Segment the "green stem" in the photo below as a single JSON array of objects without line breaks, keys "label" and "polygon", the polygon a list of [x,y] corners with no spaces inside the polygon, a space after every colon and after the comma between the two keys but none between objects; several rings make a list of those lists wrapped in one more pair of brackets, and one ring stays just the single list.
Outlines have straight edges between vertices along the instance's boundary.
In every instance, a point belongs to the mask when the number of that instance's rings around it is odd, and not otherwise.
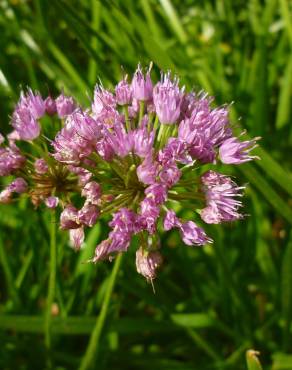
[{"label": "green stem", "polygon": [[139,113],[139,124],[140,124],[142,120],[144,115],[145,101],[141,100],[139,103],[140,108]]},{"label": "green stem", "polygon": [[110,300],[113,290],[118,272],[121,262],[122,254],[119,254],[116,259],[114,265],[113,269],[109,278],[108,285],[105,295],[99,316],[97,318],[95,326],[92,332],[86,352],[82,360],[80,365],[79,370],[86,370],[92,368],[96,358],[97,352],[99,348],[99,342],[101,334],[107,314]]},{"label": "green stem", "polygon": [[47,298],[45,318],[45,345],[49,351],[51,347],[51,312],[53,301],[55,296],[56,274],[57,255],[56,244],[56,214],[54,209],[51,214],[50,237],[50,255],[49,276],[48,293]]},{"label": "green stem", "polygon": [[124,113],[125,117],[125,121],[127,130],[127,132],[130,132],[131,130],[131,122],[129,118],[128,105],[125,105],[123,108]]}]

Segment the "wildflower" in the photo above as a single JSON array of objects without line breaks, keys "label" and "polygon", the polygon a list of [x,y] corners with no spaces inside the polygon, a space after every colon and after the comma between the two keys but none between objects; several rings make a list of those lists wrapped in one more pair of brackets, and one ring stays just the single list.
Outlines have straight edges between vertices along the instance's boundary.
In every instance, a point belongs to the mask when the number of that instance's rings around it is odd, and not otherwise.
[{"label": "wildflower", "polygon": [[8,187],[9,191],[11,192],[20,193],[18,194],[24,193],[27,189],[28,184],[27,183],[23,178],[17,178],[13,181],[12,181]]},{"label": "wildflower", "polygon": [[44,174],[48,172],[49,167],[46,161],[42,158],[39,158],[35,160],[34,165],[35,172],[38,174]]},{"label": "wildflower", "polygon": [[172,124],[176,122],[180,115],[180,109],[184,92],[184,88],[179,89],[178,84],[179,80],[175,78],[174,81],[171,81],[170,76],[170,71],[168,73],[162,76],[162,81],[157,83],[153,90],[153,100],[155,107],[157,116],[162,124]]},{"label": "wildflower", "polygon": [[45,101],[45,109],[47,114],[51,116],[57,113],[57,106],[55,100],[50,96],[48,96]]},{"label": "wildflower", "polygon": [[131,86],[133,91],[133,98],[134,98],[141,101],[148,101],[152,99],[153,91],[153,86],[150,75],[151,67],[150,65],[145,77],[144,75],[140,65],[138,65],[138,67],[134,75]]},{"label": "wildflower", "polygon": [[119,82],[115,89],[116,99],[117,103],[120,105],[127,105],[131,103],[132,99],[132,87],[128,84],[127,79],[127,75],[123,80]]},{"label": "wildflower", "polygon": [[94,205],[98,205],[101,195],[101,187],[98,183],[94,181],[89,181],[91,182],[87,182],[83,188],[81,194],[84,197],[86,197],[86,202],[90,203]]},{"label": "wildflower", "polygon": [[54,196],[51,196],[45,199],[45,204],[47,207],[52,209],[57,207],[59,203],[59,198]]},{"label": "wildflower", "polygon": [[66,96],[62,93],[57,97],[55,101],[57,114],[58,114],[59,118],[64,118],[71,114],[75,110],[76,106],[75,102],[73,98],[69,96]]},{"label": "wildflower", "polygon": [[[101,218],[110,217],[108,236],[97,245],[91,261],[110,260],[118,253],[126,252],[130,248],[133,238],[139,240],[140,245],[136,253],[136,267],[138,272],[150,282],[156,277],[158,268],[162,263],[162,249],[158,251],[160,224],[166,232],[175,228],[185,245],[196,247],[211,243],[212,239],[206,234],[201,224],[217,224],[241,219],[245,216],[240,212],[244,186],[239,186],[229,177],[214,171],[218,158],[226,164],[239,164],[257,158],[251,155],[251,150],[256,146],[257,138],[242,142],[233,134],[226,105],[214,109],[211,105],[213,99],[202,93],[185,92],[185,88],[180,86],[178,77],[171,79],[170,71],[162,75],[161,81],[155,84],[151,80],[151,64],[146,74],[139,64],[130,84],[123,78],[111,92],[100,84],[95,87],[93,102],[89,108],[79,107],[73,98],[62,93],[56,100],[49,97],[43,100],[39,93],[23,93],[12,117],[13,132],[7,136],[9,146],[4,145],[4,138],[0,135],[0,176],[15,175],[15,180],[0,193],[0,203],[9,203],[15,192],[19,194],[23,192],[30,196],[35,207],[45,204],[49,208],[61,207],[60,229],[68,231],[71,246],[78,250],[83,245],[86,228],[94,226]],[[50,116],[57,113],[53,120],[62,119],[61,129],[49,137],[40,134],[42,129],[39,120],[45,112]],[[192,220],[184,220],[172,209],[175,203],[182,207],[190,206],[194,209]],[[17,146],[19,139],[33,142],[35,150],[28,160]],[[207,162],[211,169],[200,176],[199,166]],[[83,206],[77,208],[83,199]]]},{"label": "wildflower", "polygon": [[251,140],[247,141],[240,142],[237,138],[232,137],[225,140],[220,146],[219,151],[220,158],[223,163],[230,164],[239,164],[244,163],[250,161],[254,159],[259,159],[259,157],[249,155],[249,152],[257,146],[256,141],[260,138],[255,138]]},{"label": "wildflower", "polygon": [[79,250],[81,247],[84,241],[85,236],[84,233],[84,229],[85,228],[81,227],[76,229],[71,229],[69,232],[70,245],[76,250]]},{"label": "wildflower", "polygon": [[201,178],[203,186],[203,192],[205,193],[207,205],[201,212],[201,218],[207,223],[212,223],[216,224],[240,219],[244,216],[237,211],[242,206],[242,202],[236,198],[243,196],[241,192],[245,187],[238,187],[229,177],[213,171],[207,171]]},{"label": "wildflower", "polygon": [[34,93],[29,89],[26,95],[22,92],[20,99],[16,106],[16,107],[12,116],[12,125],[19,135],[20,139],[29,141],[33,140],[39,136],[41,129],[38,120],[40,118],[45,114],[45,102],[37,91],[34,95]]}]

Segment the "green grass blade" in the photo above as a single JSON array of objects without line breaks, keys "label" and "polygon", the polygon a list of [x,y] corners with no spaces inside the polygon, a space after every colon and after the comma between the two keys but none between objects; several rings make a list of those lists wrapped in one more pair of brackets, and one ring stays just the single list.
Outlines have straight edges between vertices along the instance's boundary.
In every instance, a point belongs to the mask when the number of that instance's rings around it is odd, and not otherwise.
[{"label": "green grass blade", "polygon": [[283,257],[282,268],[281,285],[282,285],[281,289],[282,301],[282,312],[284,321],[283,332],[283,350],[287,351],[291,342],[290,339],[291,338],[290,329],[292,317],[292,233],[291,233],[289,242],[287,246]]},{"label": "green grass blade", "polygon": [[259,192],[263,194],[267,201],[276,209],[279,214],[291,224],[292,224],[292,210],[287,204],[276,192],[264,178],[255,168],[255,167],[250,164],[243,164],[239,169],[245,176],[249,181]]}]

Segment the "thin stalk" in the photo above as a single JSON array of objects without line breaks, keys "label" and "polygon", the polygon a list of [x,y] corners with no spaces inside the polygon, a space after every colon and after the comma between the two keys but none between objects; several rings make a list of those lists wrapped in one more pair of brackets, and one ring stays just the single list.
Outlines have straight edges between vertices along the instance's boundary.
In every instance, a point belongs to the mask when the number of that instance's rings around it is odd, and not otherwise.
[{"label": "thin stalk", "polygon": [[139,111],[139,125],[140,125],[144,115],[145,101],[141,100],[139,103],[140,110]]},{"label": "thin stalk", "polygon": [[108,310],[110,300],[116,280],[119,269],[121,262],[122,254],[119,254],[116,259],[114,265],[113,269],[109,278],[108,285],[103,302],[100,313],[97,318],[94,329],[93,330],[89,342],[86,352],[82,360],[80,365],[79,370],[86,370],[92,368],[95,362],[96,357],[99,346],[99,342],[102,330],[104,325]]},{"label": "thin stalk", "polygon": [[128,105],[125,105],[123,108],[124,113],[125,117],[125,121],[127,130],[127,132],[130,132],[131,130],[131,122],[129,118]]},{"label": "thin stalk", "polygon": [[51,213],[50,236],[50,256],[49,275],[49,279],[47,299],[46,307],[45,320],[45,345],[49,351],[51,347],[51,310],[53,302],[55,296],[56,274],[57,255],[56,244],[56,214],[55,210],[52,210]]}]

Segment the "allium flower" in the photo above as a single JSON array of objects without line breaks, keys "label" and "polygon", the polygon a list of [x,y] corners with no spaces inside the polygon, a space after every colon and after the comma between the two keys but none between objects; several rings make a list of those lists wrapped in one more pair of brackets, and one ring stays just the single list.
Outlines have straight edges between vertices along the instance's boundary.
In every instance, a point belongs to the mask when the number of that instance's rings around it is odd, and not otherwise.
[{"label": "allium flower", "polygon": [[55,100],[50,96],[48,96],[45,101],[45,109],[47,114],[49,115],[53,115],[57,113],[57,106]]},{"label": "allium flower", "polygon": [[117,103],[120,105],[127,105],[131,103],[132,99],[132,87],[128,84],[127,79],[127,75],[123,80],[119,82],[115,89],[116,99]]},{"label": "allium flower", "polygon": [[[184,245],[201,246],[212,242],[203,229],[203,223],[214,224],[233,221],[243,218],[241,197],[244,186],[239,186],[229,177],[215,171],[215,166],[218,159],[227,164],[239,164],[257,158],[250,153],[259,138],[241,142],[233,133],[229,119],[227,106],[215,108],[211,106],[212,98],[202,93],[185,92],[176,76],[172,81],[170,71],[162,75],[162,80],[154,84],[151,79],[151,64],[145,75],[139,64],[129,85],[126,77],[119,82],[113,91],[106,89],[100,84],[95,87],[92,106],[81,108],[72,97],[62,94],[55,100],[48,96],[45,100],[37,93],[22,94],[12,118],[13,132],[7,136],[9,146],[4,145],[5,139],[0,135],[0,176],[15,175],[15,180],[0,193],[0,203],[9,203],[17,193],[26,192],[35,207],[46,205],[53,212],[60,214],[60,229],[68,231],[71,246],[78,250],[83,244],[86,227],[92,227],[101,219],[111,217],[109,235],[96,246],[92,262],[114,258],[116,254],[127,251],[131,246],[133,238],[139,241],[139,248],[136,253],[136,269],[150,282],[156,277],[158,267],[162,264],[163,247],[158,251],[161,226],[166,231],[178,232]],[[56,112],[54,123],[47,133],[38,120],[46,112],[50,118]],[[182,214],[176,214],[173,209],[178,204],[182,210],[186,207],[193,209],[192,220],[185,220]],[[22,140],[33,141],[33,149],[27,159],[20,149]],[[60,118],[60,131],[52,133],[55,121]],[[206,162],[211,169],[204,174],[199,167]]]},{"label": "allium flower", "polygon": [[48,208],[52,208],[52,209],[57,207],[59,203],[59,198],[54,196],[51,196],[45,199],[45,204]]},{"label": "allium flower", "polygon": [[103,112],[106,112],[112,108],[115,108],[116,104],[116,100],[113,94],[109,91],[105,89],[101,85],[97,85],[95,88],[94,93],[94,100],[92,106],[92,110],[96,117],[100,116]]},{"label": "allium flower", "polygon": [[27,107],[17,107],[12,117],[12,125],[19,135],[19,137],[23,140],[31,141],[37,138],[40,134],[40,126],[37,120],[33,117],[31,113]]},{"label": "allium flower", "polygon": [[16,106],[16,107],[12,116],[12,127],[16,130],[18,134],[20,139],[29,141],[33,140],[39,136],[41,128],[37,120],[42,117],[45,113],[45,103],[39,93],[37,91],[35,94],[29,89],[26,96],[22,91],[20,99]]},{"label": "allium flower", "polygon": [[84,233],[84,228],[82,227],[79,228],[70,230],[69,232],[70,244],[74,249],[79,250],[81,247],[84,241],[85,236]]},{"label": "allium flower", "polygon": [[240,142],[237,138],[232,137],[225,140],[221,145],[219,149],[219,155],[222,162],[228,164],[239,164],[250,161],[254,159],[260,159],[256,156],[250,156],[249,153],[252,150],[257,146],[256,141],[260,138],[255,138],[249,141]]},{"label": "allium flower", "polygon": [[75,102],[73,98],[69,96],[66,96],[62,93],[57,97],[55,101],[57,114],[60,118],[64,118],[74,112],[76,106]]},{"label": "allium flower", "polygon": [[179,81],[175,77],[174,81],[171,81],[170,76],[170,71],[166,74],[162,75],[162,81],[157,83],[153,91],[153,101],[156,109],[156,113],[159,119],[162,124],[172,124],[176,122],[180,115],[180,111],[181,107],[182,99],[184,95],[184,88],[180,89],[178,86]]},{"label": "allium flower", "polygon": [[38,158],[40,159],[36,159],[34,163],[35,172],[39,174],[44,174],[48,172],[49,168],[49,167],[47,163],[43,158]]},{"label": "allium flower", "polygon": [[213,171],[207,171],[201,178],[204,193],[206,197],[207,207],[201,210],[201,218],[207,223],[212,223],[217,224],[223,222],[234,221],[243,217],[244,216],[237,211],[242,206],[242,202],[236,198],[242,197],[241,191],[246,187],[238,187],[229,177]]},{"label": "allium flower", "polygon": [[22,178],[17,178],[13,181],[12,181],[8,187],[9,191],[11,192],[20,193],[18,194],[24,193],[27,189],[28,185],[26,181]]},{"label": "allium flower", "polygon": [[94,181],[89,181],[91,182],[87,182],[83,188],[81,194],[84,197],[86,197],[86,201],[94,205],[98,205],[101,195],[101,187],[98,183]]},{"label": "allium flower", "polygon": [[133,98],[143,101],[148,101],[152,99],[153,91],[153,84],[150,76],[151,68],[151,64],[146,74],[146,76],[144,76],[143,72],[140,65],[138,65],[138,67],[134,75],[131,86],[133,91]]}]

